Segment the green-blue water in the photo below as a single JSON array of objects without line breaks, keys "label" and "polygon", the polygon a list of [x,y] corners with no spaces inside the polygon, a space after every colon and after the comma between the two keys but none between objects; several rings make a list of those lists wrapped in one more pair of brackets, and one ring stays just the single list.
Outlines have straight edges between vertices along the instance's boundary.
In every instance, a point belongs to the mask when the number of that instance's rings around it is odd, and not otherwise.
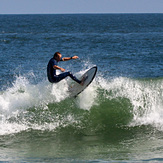
[{"label": "green-blue water", "polygon": [[[163,95],[163,14],[77,14],[75,15],[0,15],[0,127],[0,161],[21,162],[148,162],[158,162],[163,161]],[[63,56],[69,56],[78,55],[80,59],[59,63],[59,66],[71,71],[78,77],[94,65],[97,65],[98,69],[97,75],[89,87],[76,98],[70,98],[67,88],[72,79],[67,78],[59,83],[53,85],[48,82],[46,72],[47,63],[56,51],[60,51]]]}]

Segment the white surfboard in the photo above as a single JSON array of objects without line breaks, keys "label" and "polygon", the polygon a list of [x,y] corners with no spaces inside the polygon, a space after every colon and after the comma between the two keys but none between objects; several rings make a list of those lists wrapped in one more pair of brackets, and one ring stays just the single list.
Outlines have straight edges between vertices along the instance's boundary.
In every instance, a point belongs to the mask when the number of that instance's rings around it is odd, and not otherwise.
[{"label": "white surfboard", "polygon": [[85,80],[83,84],[84,85],[81,85],[77,83],[76,82],[69,86],[68,91],[69,89],[70,95],[70,96],[75,97],[83,91],[93,80],[96,74],[97,70],[97,66],[95,66],[93,67],[86,72],[79,78],[80,80],[83,79],[84,76]]}]

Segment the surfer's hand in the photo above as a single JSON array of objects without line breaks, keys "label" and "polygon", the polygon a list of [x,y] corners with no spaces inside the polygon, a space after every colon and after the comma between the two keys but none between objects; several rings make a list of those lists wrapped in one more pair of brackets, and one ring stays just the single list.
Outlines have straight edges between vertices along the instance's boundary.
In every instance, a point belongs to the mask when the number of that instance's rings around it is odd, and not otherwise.
[{"label": "surfer's hand", "polygon": [[78,59],[80,57],[77,56],[73,56],[72,59]]},{"label": "surfer's hand", "polygon": [[65,69],[61,68],[59,69],[63,72],[65,72]]}]

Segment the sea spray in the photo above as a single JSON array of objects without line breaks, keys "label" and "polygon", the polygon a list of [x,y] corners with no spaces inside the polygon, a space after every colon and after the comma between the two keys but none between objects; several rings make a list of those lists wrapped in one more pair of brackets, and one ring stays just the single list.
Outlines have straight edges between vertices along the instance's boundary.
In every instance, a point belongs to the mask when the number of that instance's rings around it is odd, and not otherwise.
[{"label": "sea spray", "polygon": [[84,92],[83,92],[77,97],[76,102],[80,109],[89,110],[90,110],[92,106],[97,105],[97,99],[96,99],[98,95],[97,90],[98,87],[97,86],[96,82],[94,82],[90,84],[92,85],[85,89]]},{"label": "sea spray", "polygon": [[64,99],[68,96],[66,82],[63,81],[55,85],[56,84],[53,85],[46,81],[41,82],[35,85],[36,84],[31,84],[26,77],[18,76],[20,77],[17,77],[12,87],[9,88],[2,92],[1,91],[0,98],[0,110],[3,110],[11,112],[15,110],[17,110],[21,108],[29,108],[34,106],[38,107],[37,106],[45,104],[46,105],[53,102],[58,102]]},{"label": "sea spray", "polygon": [[[66,84],[64,81],[59,83],[58,85],[53,85],[51,84],[47,81],[43,81],[37,84],[31,84],[29,80],[26,77],[22,76],[17,76],[11,87],[8,88],[0,94],[0,124],[1,132],[0,134],[5,134],[16,133],[24,130],[28,130],[28,128],[39,129],[43,128],[44,130],[46,125],[48,129],[49,128],[54,128],[56,127],[51,127],[50,123],[46,124],[47,123],[43,124],[39,122],[35,123],[35,118],[40,120],[40,117],[36,117],[41,110],[43,116],[44,115],[43,111],[48,109],[48,104],[53,103],[59,102],[61,101],[68,96]],[[54,125],[54,126],[58,126],[58,122],[56,121]],[[33,108],[34,112],[29,108]],[[40,114],[39,115],[39,116],[43,117]]]},{"label": "sea spray", "polygon": [[59,102],[63,100],[69,96],[68,89],[68,85],[66,81],[67,80],[64,80],[60,81],[61,82],[55,84],[51,84],[51,89],[53,89],[48,91],[52,93],[50,94],[54,96],[53,97],[54,101],[52,102]]}]

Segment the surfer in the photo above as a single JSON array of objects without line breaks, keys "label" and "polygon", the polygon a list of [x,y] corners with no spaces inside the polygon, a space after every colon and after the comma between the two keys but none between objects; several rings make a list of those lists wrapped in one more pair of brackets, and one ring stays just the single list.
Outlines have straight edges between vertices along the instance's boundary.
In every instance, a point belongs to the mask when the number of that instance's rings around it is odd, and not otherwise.
[{"label": "surfer", "polygon": [[[81,85],[83,85],[84,81],[84,77],[82,80],[77,79],[69,70],[69,72],[65,72],[65,70],[65,69],[58,66],[58,62],[61,61],[67,61],[73,59],[77,59],[78,57],[79,56],[67,57],[62,58],[62,54],[60,52],[56,52],[53,57],[53,58],[50,59],[48,64],[47,67],[47,74],[49,82],[54,83],[60,82],[60,81],[64,79],[68,76],[72,78],[70,79],[72,79]],[[56,71],[57,69],[61,70],[63,72],[65,73],[63,73],[62,73],[58,75],[56,75]]]}]

